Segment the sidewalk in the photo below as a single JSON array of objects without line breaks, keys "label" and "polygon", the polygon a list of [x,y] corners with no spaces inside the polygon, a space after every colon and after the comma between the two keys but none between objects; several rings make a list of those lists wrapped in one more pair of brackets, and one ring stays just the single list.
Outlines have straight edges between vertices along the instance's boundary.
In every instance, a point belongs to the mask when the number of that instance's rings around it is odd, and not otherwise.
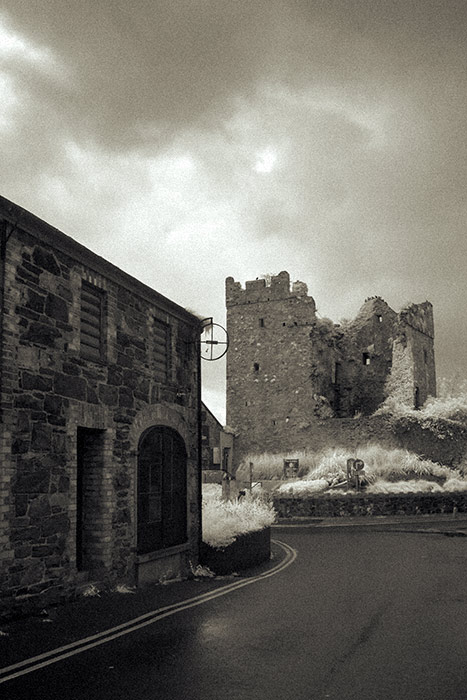
[{"label": "sidewalk", "polygon": [[400,531],[408,531],[413,532],[424,531],[449,535],[467,536],[467,513],[450,514],[438,514],[387,516],[366,516],[315,518],[311,517],[302,517],[280,518],[272,527],[276,529],[285,528],[311,527],[316,529],[350,527],[368,527],[395,528]]},{"label": "sidewalk", "polygon": [[82,596],[64,604],[49,607],[30,617],[7,621],[0,621],[0,670],[6,667],[30,658],[100,633],[161,609],[182,604],[196,597],[211,593],[227,585],[253,577],[276,566],[284,557],[283,550],[271,543],[273,558],[268,562],[238,574],[211,577],[201,576],[192,579],[161,584],[149,584],[136,589],[127,588],[127,592],[105,591],[87,596]]}]

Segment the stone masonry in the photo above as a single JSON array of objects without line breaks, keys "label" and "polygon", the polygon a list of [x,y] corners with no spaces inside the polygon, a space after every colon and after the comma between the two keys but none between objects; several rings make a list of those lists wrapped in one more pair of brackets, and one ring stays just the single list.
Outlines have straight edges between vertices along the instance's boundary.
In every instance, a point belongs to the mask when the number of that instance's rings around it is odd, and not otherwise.
[{"label": "stone masonry", "polygon": [[235,432],[235,464],[239,464],[244,455],[267,452],[279,453],[326,444],[337,425],[335,420],[373,413],[384,400],[389,391],[401,401],[413,407],[420,407],[436,390],[434,352],[434,332],[432,306],[429,302],[411,305],[397,314],[380,296],[367,299],[354,320],[340,324],[317,317],[315,303],[303,282],[296,282],[291,286],[288,272],[281,272],[267,283],[265,279],[247,281],[244,288],[230,276],[226,281],[227,327],[230,343],[227,359],[227,423]]},{"label": "stone masonry", "polygon": [[[144,581],[184,574],[197,559],[200,533],[199,321],[195,316],[133,278],[36,217],[7,200],[0,197],[2,327],[0,337],[1,404],[0,441],[0,613],[22,612],[70,596],[91,581]],[[160,427],[165,440],[178,440],[179,452],[186,455],[186,535],[178,545],[139,554],[137,526],[138,448],[142,434],[154,427]]]}]

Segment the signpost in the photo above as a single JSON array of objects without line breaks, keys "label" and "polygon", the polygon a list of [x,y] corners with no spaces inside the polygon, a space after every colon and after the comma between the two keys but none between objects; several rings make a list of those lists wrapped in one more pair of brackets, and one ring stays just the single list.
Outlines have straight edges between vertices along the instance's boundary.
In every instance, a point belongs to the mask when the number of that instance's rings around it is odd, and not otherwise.
[{"label": "signpost", "polygon": [[356,490],[359,491],[360,489],[360,480],[363,475],[364,464],[363,460],[359,459],[349,458],[347,461],[347,488],[350,488],[355,483]]},{"label": "signpost", "polygon": [[283,459],[283,473],[285,478],[295,478],[298,476],[299,466],[299,459]]}]

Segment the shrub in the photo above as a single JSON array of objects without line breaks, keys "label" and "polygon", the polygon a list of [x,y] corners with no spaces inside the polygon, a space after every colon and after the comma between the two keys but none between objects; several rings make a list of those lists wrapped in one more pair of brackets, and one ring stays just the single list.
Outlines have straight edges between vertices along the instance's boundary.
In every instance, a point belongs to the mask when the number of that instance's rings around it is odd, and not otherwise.
[{"label": "shrub", "polygon": [[370,493],[412,492],[431,491],[456,491],[467,490],[467,482],[462,477],[461,473],[428,460],[421,459],[418,455],[403,449],[387,449],[377,445],[370,445],[354,450],[343,448],[323,451],[315,457],[315,463],[303,479],[284,483],[277,489],[277,493],[287,496],[304,497],[326,492],[335,493],[330,487],[339,484],[345,484],[347,473],[347,458],[357,457],[363,460],[365,465],[362,478],[368,485],[366,491]]},{"label": "shrub", "polygon": [[391,482],[383,480],[379,480],[373,484],[370,484],[366,490],[366,493],[374,494],[405,493],[425,493],[436,492],[440,493],[444,491],[443,487],[439,484],[433,481],[421,480],[412,480],[395,482]]},{"label": "shrub", "polygon": [[[253,497],[248,494],[239,501],[222,501],[221,496],[221,488],[217,485],[203,485],[202,526],[202,537],[204,542],[215,548],[224,548],[233,542],[238,535],[261,530],[271,525],[275,519],[275,512],[272,504],[259,497]],[[217,486],[217,490],[211,489],[205,489],[206,486]]]},{"label": "shrub", "polygon": [[307,496],[316,495],[317,493],[325,491],[329,486],[328,480],[324,479],[316,479],[312,480],[308,479],[303,479],[303,480],[280,484],[280,487],[276,490],[276,494],[282,495]]},{"label": "shrub", "polygon": [[343,448],[328,450],[321,453],[318,464],[309,471],[305,479],[326,479],[331,482],[345,480],[347,472],[347,459],[351,457],[357,457],[363,460],[365,465],[364,474],[367,481],[373,482],[379,479],[385,479],[389,481],[407,480],[414,477],[429,477],[444,480],[454,473],[449,467],[444,467],[429,460],[423,460],[419,456],[404,449],[388,449],[376,444],[355,449]]}]

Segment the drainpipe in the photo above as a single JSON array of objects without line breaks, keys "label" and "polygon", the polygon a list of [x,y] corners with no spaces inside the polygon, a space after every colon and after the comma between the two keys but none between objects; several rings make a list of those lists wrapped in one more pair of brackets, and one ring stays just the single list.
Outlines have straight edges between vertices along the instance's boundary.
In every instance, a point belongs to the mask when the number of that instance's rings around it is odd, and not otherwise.
[{"label": "drainpipe", "polygon": [[5,302],[5,270],[6,248],[8,240],[13,230],[7,221],[4,218],[0,223],[0,423],[3,423],[3,384],[4,362],[3,352],[4,342],[4,324]]},{"label": "drainpipe", "polygon": [[[201,551],[202,535],[202,405],[201,382],[201,349],[200,342],[196,342],[197,352],[198,378],[197,396],[198,404],[198,487],[198,513],[199,519],[198,542],[198,558]],[[203,329],[201,324],[199,330],[201,336]]]}]

